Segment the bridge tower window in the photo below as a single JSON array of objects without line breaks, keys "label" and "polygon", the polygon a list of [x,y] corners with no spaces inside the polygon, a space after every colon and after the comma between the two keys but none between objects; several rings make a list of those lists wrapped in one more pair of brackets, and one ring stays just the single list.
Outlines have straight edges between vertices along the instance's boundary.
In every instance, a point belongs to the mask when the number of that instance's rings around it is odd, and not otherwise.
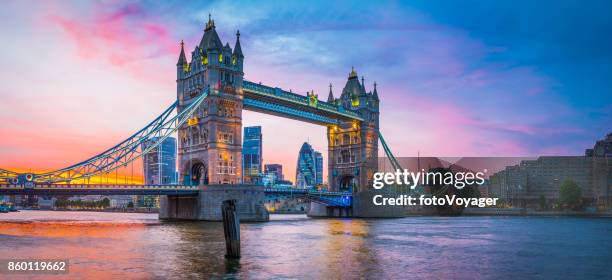
[{"label": "bridge tower window", "polygon": [[341,163],[347,163],[351,162],[351,155],[350,150],[346,149],[348,150],[342,150],[341,153]]},{"label": "bridge tower window", "polygon": [[347,145],[350,144],[350,136],[346,134],[344,134],[343,137],[343,145]]},{"label": "bridge tower window", "polygon": [[191,145],[198,145],[199,143],[199,133],[197,129],[195,128],[194,127],[191,131],[191,135],[190,137],[191,141]]}]

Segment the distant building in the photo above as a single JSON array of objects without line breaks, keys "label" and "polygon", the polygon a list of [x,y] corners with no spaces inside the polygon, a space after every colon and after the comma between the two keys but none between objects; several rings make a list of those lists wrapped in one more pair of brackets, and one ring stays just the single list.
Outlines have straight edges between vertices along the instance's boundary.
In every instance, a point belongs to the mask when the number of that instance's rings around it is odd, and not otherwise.
[{"label": "distant building", "polygon": [[37,201],[39,209],[52,209],[55,205],[56,198],[51,196],[38,196],[38,201]]},{"label": "distant building", "polygon": [[[176,160],[177,150],[177,146],[176,139],[172,137],[165,138],[159,145],[143,155],[143,164],[145,184],[176,184],[178,179],[177,176]],[[136,205],[139,207],[158,207],[158,196],[136,196]],[[142,144],[142,149],[145,150],[159,138],[152,138],[151,140]],[[121,207],[124,204],[123,201],[128,201],[127,197],[126,199],[115,199]]]},{"label": "distant building", "polygon": [[283,170],[283,166],[280,164],[265,164],[264,167],[264,173],[267,174],[274,174],[277,181],[278,180],[284,180]]},{"label": "distant building", "polygon": [[322,163],[323,161],[321,153],[315,151],[309,143],[305,142],[302,146],[299,152],[296,167],[296,186],[300,188],[314,187],[315,186],[322,183]]},{"label": "distant building", "polygon": [[277,180],[276,183],[276,185],[282,185],[289,186],[293,186],[293,182],[289,180]]},{"label": "distant building", "polygon": [[[147,153],[143,155],[143,166],[144,170],[145,184],[177,184],[176,153],[177,145],[176,138],[168,137],[156,147],[152,149]],[[142,149],[144,150],[158,138],[154,138],[149,141],[142,144]]]},{"label": "distant building", "polygon": [[[131,202],[135,205],[137,205],[134,201],[131,196],[119,195],[113,195],[108,197],[110,201],[110,207],[113,208],[128,208],[130,202]],[[153,197],[149,199],[157,199],[157,196],[138,196],[139,200],[143,197]],[[142,207],[147,207],[145,206],[139,206]]]},{"label": "distant building", "polygon": [[266,173],[261,176],[261,184],[262,184],[267,187],[273,186],[276,182],[276,174],[272,173]]},{"label": "distant building", "polygon": [[244,127],[243,143],[243,147],[242,151],[243,155],[243,171],[244,175],[243,180],[246,182],[258,182],[262,173],[262,133],[261,126],[254,126],[250,127]]},{"label": "distant building", "polygon": [[315,170],[316,172],[315,177],[316,177],[315,181],[315,185],[319,185],[323,184],[323,158],[321,153],[319,152],[315,152]]},{"label": "distant building", "polygon": [[612,136],[608,134],[605,140],[597,141],[594,148],[586,150],[585,156],[545,156],[539,157],[535,160],[525,160],[514,166],[509,166],[491,176],[489,182],[490,196],[498,197],[516,206],[537,206],[542,196],[549,202],[558,201],[560,185],[566,180],[572,180],[581,188],[583,198],[588,204],[604,207],[612,207],[612,161],[609,160]]},{"label": "distant building", "polygon": [[597,141],[592,149],[588,149],[585,151],[585,155],[587,156],[604,157],[612,157],[612,133],[608,133],[605,139]]}]

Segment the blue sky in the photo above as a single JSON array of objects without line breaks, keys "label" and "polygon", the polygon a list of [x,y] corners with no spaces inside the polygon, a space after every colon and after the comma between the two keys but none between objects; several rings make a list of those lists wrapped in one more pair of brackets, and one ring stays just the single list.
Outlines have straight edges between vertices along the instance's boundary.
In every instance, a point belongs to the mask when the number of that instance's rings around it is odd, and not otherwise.
[{"label": "blue sky", "polygon": [[[610,1],[397,1],[327,1],[119,2],[47,2],[9,1],[0,8],[0,35],[5,43],[1,46],[0,60],[5,67],[0,76],[0,117],[6,125],[1,128],[4,139],[0,140],[0,165],[6,168],[55,168],[85,158],[125,138],[167,107],[175,97],[175,67],[180,40],[184,39],[187,50],[191,51],[202,35],[205,21],[211,12],[223,42],[234,46],[236,29],[240,29],[245,62],[245,78],[300,92],[313,90],[325,100],[330,82],[338,96],[352,66],[365,78],[367,90],[376,80],[381,98],[381,129],[395,153],[401,156],[425,155],[440,156],[519,156],[580,154],[612,129],[612,20],[605,12],[612,10]],[[249,112],[244,112],[244,125],[262,125],[264,132],[264,161],[285,163],[287,170],[294,169],[297,152],[303,141],[309,140],[317,150],[327,151],[324,128]],[[32,156],[44,159],[43,163],[32,163]],[[285,137],[270,137],[283,132]]]}]

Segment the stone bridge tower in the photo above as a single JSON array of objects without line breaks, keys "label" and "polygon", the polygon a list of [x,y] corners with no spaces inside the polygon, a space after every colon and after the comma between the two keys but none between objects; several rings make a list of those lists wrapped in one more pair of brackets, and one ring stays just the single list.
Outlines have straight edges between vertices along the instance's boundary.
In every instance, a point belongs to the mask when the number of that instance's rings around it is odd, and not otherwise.
[{"label": "stone bridge tower", "polygon": [[179,183],[191,185],[218,184],[236,184],[241,183],[242,172],[241,167],[242,154],[241,141],[243,96],[242,92],[243,72],[243,56],[239,39],[241,35],[238,31],[234,50],[227,43],[223,45],[215,29],[215,22],[209,17],[202,39],[192,52],[190,63],[186,59],[183,43],[181,41],[181,51],[177,65],[177,89],[178,111],[183,110],[193,99],[209,88],[209,95],[203,102],[189,121],[178,129]]},{"label": "stone bridge tower", "polygon": [[339,98],[334,98],[331,87],[329,93],[328,102],[337,104],[345,110],[349,110],[357,113],[363,118],[364,122],[344,122],[337,126],[330,126],[327,131],[328,141],[328,169],[330,189],[334,191],[344,191],[359,192],[371,186],[373,174],[378,170],[378,139],[379,117],[379,99],[375,83],[372,92],[366,92],[363,76],[360,84],[356,71],[353,68]]}]

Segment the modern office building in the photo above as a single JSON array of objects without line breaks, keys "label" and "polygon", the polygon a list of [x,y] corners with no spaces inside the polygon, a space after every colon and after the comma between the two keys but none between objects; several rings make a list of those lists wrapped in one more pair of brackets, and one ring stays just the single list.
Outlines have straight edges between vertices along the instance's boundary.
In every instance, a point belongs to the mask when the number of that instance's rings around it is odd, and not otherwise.
[{"label": "modern office building", "polygon": [[267,174],[274,174],[276,180],[284,180],[283,170],[283,166],[280,164],[265,164],[264,167],[264,173]]},{"label": "modern office building", "polygon": [[[143,166],[144,170],[145,184],[177,184],[176,153],[177,145],[176,138],[168,137],[159,145],[143,155]],[[157,138],[153,138],[152,140],[142,144],[142,150],[146,149],[152,142],[157,140]]]},{"label": "modern office building", "polygon": [[321,153],[319,152],[315,152],[315,170],[316,172],[315,177],[316,177],[315,181],[315,185],[319,185],[323,184],[323,157]]},{"label": "modern office building", "polygon": [[593,149],[587,149],[584,156],[541,156],[534,160],[522,160],[519,165],[509,166],[489,177],[491,196],[498,197],[516,206],[537,206],[542,198],[549,202],[556,202],[559,197],[559,190],[564,181],[572,180],[580,187],[583,199],[586,203],[595,206],[609,208],[612,204],[612,162],[609,158],[612,150],[612,134],[608,134],[605,140],[597,141]]},{"label": "modern office building", "polygon": [[253,183],[258,182],[262,174],[262,133],[261,126],[252,126],[250,127],[244,127],[244,131],[243,148],[242,152],[243,154],[243,181],[249,183]]},{"label": "modern office building", "polygon": [[[177,170],[176,165],[177,145],[176,138],[168,137],[161,142],[159,145],[143,155],[143,164],[145,184],[177,184]],[[137,206],[142,207],[158,207],[158,196],[136,196]],[[153,137],[151,140],[142,144],[142,149],[145,150],[158,139]]]},{"label": "modern office building", "polygon": [[313,187],[319,184],[322,184],[322,179],[323,159],[321,153],[315,151],[309,143],[304,142],[299,152],[296,167],[296,186],[300,188],[304,188]]}]

